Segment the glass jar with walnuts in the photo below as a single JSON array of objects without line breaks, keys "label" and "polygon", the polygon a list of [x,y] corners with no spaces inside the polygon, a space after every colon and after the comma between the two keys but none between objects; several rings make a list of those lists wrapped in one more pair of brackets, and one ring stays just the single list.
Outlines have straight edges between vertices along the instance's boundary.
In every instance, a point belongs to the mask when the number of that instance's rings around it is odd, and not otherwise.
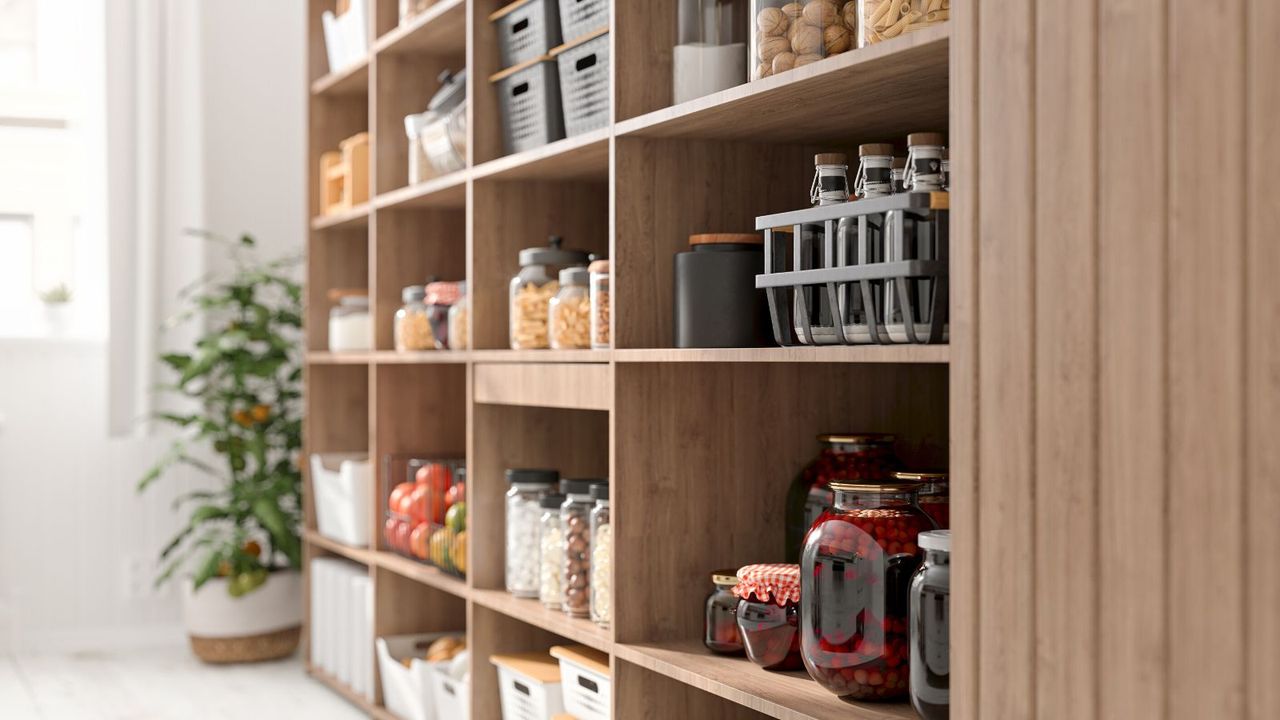
[{"label": "glass jar with walnuts", "polygon": [[850,50],[854,45],[857,27],[857,0],[753,0],[751,13],[753,21],[750,64],[751,78],[755,80],[774,75]]}]

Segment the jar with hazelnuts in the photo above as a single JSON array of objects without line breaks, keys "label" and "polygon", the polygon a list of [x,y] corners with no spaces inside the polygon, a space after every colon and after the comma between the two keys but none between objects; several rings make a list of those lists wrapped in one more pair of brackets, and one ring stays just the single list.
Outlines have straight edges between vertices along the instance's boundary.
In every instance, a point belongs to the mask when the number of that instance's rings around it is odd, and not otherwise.
[{"label": "jar with hazelnuts", "polygon": [[774,75],[847,51],[855,46],[857,14],[857,0],[752,0],[753,32],[750,63],[751,77],[755,80]]}]

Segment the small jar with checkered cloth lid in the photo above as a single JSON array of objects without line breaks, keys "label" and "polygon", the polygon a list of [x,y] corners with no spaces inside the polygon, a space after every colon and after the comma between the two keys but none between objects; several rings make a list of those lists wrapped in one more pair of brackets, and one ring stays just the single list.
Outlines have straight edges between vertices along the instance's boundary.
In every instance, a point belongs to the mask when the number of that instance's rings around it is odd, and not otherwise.
[{"label": "small jar with checkered cloth lid", "polygon": [[768,670],[796,670],[802,667],[798,629],[798,608],[800,600],[800,566],[795,564],[755,564],[742,567],[737,571],[738,583],[732,591],[740,600],[737,610],[737,622],[748,658]]}]

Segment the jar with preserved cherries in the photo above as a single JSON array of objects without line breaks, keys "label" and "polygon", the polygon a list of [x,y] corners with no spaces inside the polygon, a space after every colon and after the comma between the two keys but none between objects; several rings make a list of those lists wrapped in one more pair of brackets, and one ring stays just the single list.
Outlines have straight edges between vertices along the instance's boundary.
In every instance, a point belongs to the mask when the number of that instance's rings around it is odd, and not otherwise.
[{"label": "jar with preserved cherries", "polygon": [[736,618],[739,600],[732,592],[738,581],[735,569],[725,569],[712,572],[711,579],[715,589],[706,599],[706,613],[704,642],[707,648],[719,654],[738,655],[743,654],[743,645]]},{"label": "jar with preserved cherries", "polygon": [[919,483],[918,503],[922,510],[932,519],[939,529],[949,529],[949,477],[947,473],[942,471],[931,471],[929,472],[899,472],[894,474],[894,479],[900,482]]},{"label": "jar with preserved cherries", "polygon": [[888,434],[863,433],[859,434],[824,434],[817,437],[822,446],[819,455],[804,468],[790,486],[786,501],[786,552],[789,559],[798,560],[805,535],[822,512],[832,505],[833,499],[830,483],[836,480],[859,483],[871,483],[891,481],[893,472],[902,467],[893,450],[895,436]]},{"label": "jar with preserved cherries", "polygon": [[733,594],[740,599],[737,609],[737,624],[747,656],[750,660],[767,670],[796,670],[801,668],[798,628],[798,608],[801,597],[800,566],[793,564],[755,564],[742,567],[737,572],[738,584],[733,587]]},{"label": "jar with preserved cherries", "polygon": [[900,483],[855,484],[838,481],[831,484],[835,494],[833,507],[822,514],[806,537],[801,557],[800,644],[804,665],[815,681],[845,700],[894,700],[907,697],[910,649],[909,626],[909,590],[911,578],[923,558],[917,543],[919,534],[935,526],[917,504],[916,484]]}]

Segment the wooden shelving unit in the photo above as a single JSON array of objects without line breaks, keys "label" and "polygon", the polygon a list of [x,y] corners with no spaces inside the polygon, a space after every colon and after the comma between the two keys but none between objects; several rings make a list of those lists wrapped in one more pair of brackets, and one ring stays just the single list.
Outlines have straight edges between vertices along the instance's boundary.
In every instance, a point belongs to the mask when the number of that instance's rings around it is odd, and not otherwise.
[{"label": "wooden shelving unit", "polygon": [[[319,16],[334,0],[309,0],[310,100],[308,167],[313,178],[320,153],[357,131],[371,133],[370,203],[340,215],[319,218],[314,188],[310,203],[306,311],[307,452],[366,451],[378,468],[383,455],[405,451],[467,457],[469,574],[465,581],[389,552],[381,539],[381,499],[375,496],[369,549],[350,549],[307,531],[306,556],[339,555],[367,566],[375,585],[375,635],[436,630],[466,631],[472,654],[472,712],[477,720],[500,717],[492,653],[535,650],[570,641],[608,652],[614,676],[614,717],[716,717],[889,720],[914,716],[907,706],[844,704],[802,675],[765,673],[743,659],[713,657],[701,648],[702,606],[713,568],[782,558],[782,498],[794,474],[816,451],[815,434],[833,430],[872,430],[898,433],[900,456],[914,467],[946,466],[949,452],[951,347],[671,349],[671,263],[691,233],[751,229],[756,216],[805,206],[815,150],[855,151],[859,141],[904,141],[907,132],[949,128],[950,29],[946,24],[671,108],[671,67],[658,50],[674,45],[676,0],[613,3],[613,122],[605,128],[516,155],[503,155],[498,110],[486,77],[500,69],[489,14],[506,0],[444,0],[404,27],[396,27],[396,1],[374,0],[369,59],[331,76],[326,72]],[[615,621],[606,630],[503,591],[503,469],[516,466],[556,467],[566,476],[609,476],[613,487]],[[507,286],[519,249],[542,244],[548,235],[613,258],[614,350],[514,351],[507,348]],[[403,115],[424,109],[438,72],[467,67],[470,99],[468,168],[408,187]],[[399,353],[392,350],[392,320],[403,287],[431,276],[469,280],[472,351]],[[328,288],[369,287],[376,330],[374,351],[354,353],[327,352]],[[311,674],[375,717],[386,717],[379,694],[370,703],[313,668]],[[315,528],[308,481],[308,523]]]}]

